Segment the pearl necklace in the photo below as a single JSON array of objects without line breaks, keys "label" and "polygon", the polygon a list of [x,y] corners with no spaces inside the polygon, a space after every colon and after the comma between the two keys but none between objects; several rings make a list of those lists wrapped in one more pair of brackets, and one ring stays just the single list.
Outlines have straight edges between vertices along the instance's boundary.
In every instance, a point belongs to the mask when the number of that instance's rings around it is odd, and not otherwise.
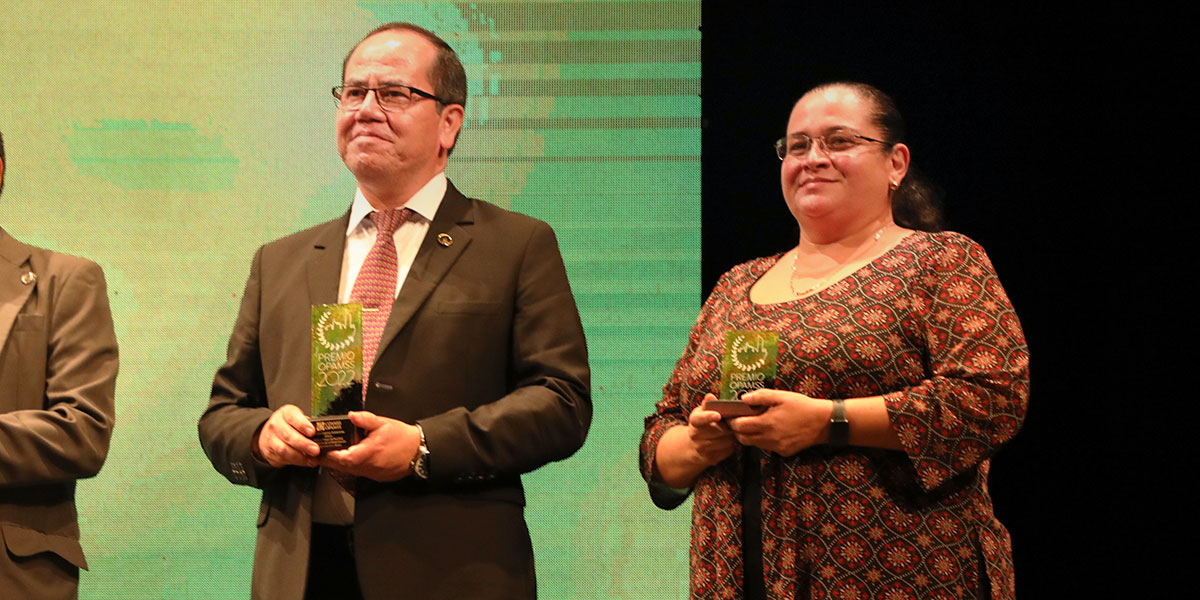
[{"label": "pearl necklace", "polygon": [[789,286],[794,295],[798,297],[806,295],[824,286],[832,276],[842,269],[845,265],[849,264],[864,254],[876,244],[881,238],[884,231],[894,224],[890,222],[876,231],[870,244],[864,246],[858,250],[850,257],[836,265],[814,284],[802,290],[797,290],[795,286],[795,280],[798,274],[797,268],[800,251],[798,245],[796,248],[792,266],[792,274],[789,280]]}]

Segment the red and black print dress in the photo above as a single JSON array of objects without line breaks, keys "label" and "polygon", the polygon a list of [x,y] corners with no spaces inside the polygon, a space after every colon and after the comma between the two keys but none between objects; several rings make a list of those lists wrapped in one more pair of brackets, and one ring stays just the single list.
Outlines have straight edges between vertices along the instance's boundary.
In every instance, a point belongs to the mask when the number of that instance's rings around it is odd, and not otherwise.
[{"label": "red and black print dress", "polygon": [[[682,423],[708,392],[716,393],[726,329],[770,329],[780,332],[780,350],[776,387],[822,399],[884,395],[891,423],[904,447],[904,452],[860,447],[811,447],[789,458],[766,452],[760,462],[763,566],[767,598],[906,599],[975,598],[985,577],[994,599],[1010,599],[1014,595],[1010,536],[994,516],[986,482],[990,456],[1020,429],[1028,399],[1028,351],[1020,324],[983,248],[962,234],[915,232],[855,273],[812,295],[789,302],[757,306],[748,299],[751,286],[780,258],[774,255],[737,266],[722,277],[705,304],[654,414],[646,418],[641,447],[641,469],[654,491],[657,478],[652,459],[662,434]],[[742,597],[742,451],[702,474],[694,486],[691,552],[691,597],[699,600]]]}]

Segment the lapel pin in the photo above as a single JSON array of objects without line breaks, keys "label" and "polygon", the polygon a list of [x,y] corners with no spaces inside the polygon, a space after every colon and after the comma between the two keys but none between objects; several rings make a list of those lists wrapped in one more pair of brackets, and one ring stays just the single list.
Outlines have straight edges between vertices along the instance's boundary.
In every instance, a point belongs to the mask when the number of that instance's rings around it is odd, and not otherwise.
[{"label": "lapel pin", "polygon": [[449,247],[453,244],[453,240],[452,236],[447,233],[438,233],[437,240],[440,245],[444,247]]},{"label": "lapel pin", "polygon": [[37,280],[36,274],[31,271],[21,276],[21,282],[26,285],[34,284]]}]

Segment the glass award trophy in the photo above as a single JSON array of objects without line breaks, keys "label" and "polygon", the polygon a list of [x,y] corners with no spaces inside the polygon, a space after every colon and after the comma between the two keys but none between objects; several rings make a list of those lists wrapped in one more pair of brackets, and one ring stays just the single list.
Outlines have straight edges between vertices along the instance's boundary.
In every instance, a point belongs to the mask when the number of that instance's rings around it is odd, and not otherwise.
[{"label": "glass award trophy", "polygon": [[718,400],[707,402],[707,409],[721,413],[725,418],[758,414],[762,409],[748,405],[740,399],[743,394],[758,388],[774,388],[778,357],[778,332],[757,330],[731,330],[726,333],[724,353],[721,365],[721,376]]},{"label": "glass award trophy", "polygon": [[312,390],[310,418],[316,430],[313,439],[323,451],[348,448],[359,440],[359,433],[346,414],[351,410],[362,410],[362,372],[363,368],[362,349],[362,306],[358,303],[312,305]]}]

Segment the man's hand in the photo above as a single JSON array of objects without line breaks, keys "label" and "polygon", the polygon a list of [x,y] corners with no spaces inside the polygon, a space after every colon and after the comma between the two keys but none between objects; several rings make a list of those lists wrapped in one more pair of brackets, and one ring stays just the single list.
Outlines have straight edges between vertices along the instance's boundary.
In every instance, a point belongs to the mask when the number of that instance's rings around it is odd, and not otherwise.
[{"label": "man's hand", "polygon": [[812,398],[795,392],[767,389],[760,389],[745,394],[741,399],[751,406],[766,407],[765,411],[759,415],[740,417],[729,420],[729,426],[735,434],[738,441],[747,446],[753,446],[785,456],[791,456],[811,446],[827,441],[829,424],[832,412],[832,401]]},{"label": "man's hand", "polygon": [[274,467],[293,465],[312,467],[317,466],[320,448],[310,437],[315,434],[315,428],[299,407],[290,404],[285,405],[274,412],[262,427],[255,441],[254,448],[258,456]]},{"label": "man's hand", "polygon": [[365,411],[354,411],[349,413],[351,423],[366,431],[366,438],[347,449],[327,452],[320,460],[320,465],[353,475],[384,482],[400,480],[410,475],[410,467],[420,445],[420,434],[416,426]]}]

